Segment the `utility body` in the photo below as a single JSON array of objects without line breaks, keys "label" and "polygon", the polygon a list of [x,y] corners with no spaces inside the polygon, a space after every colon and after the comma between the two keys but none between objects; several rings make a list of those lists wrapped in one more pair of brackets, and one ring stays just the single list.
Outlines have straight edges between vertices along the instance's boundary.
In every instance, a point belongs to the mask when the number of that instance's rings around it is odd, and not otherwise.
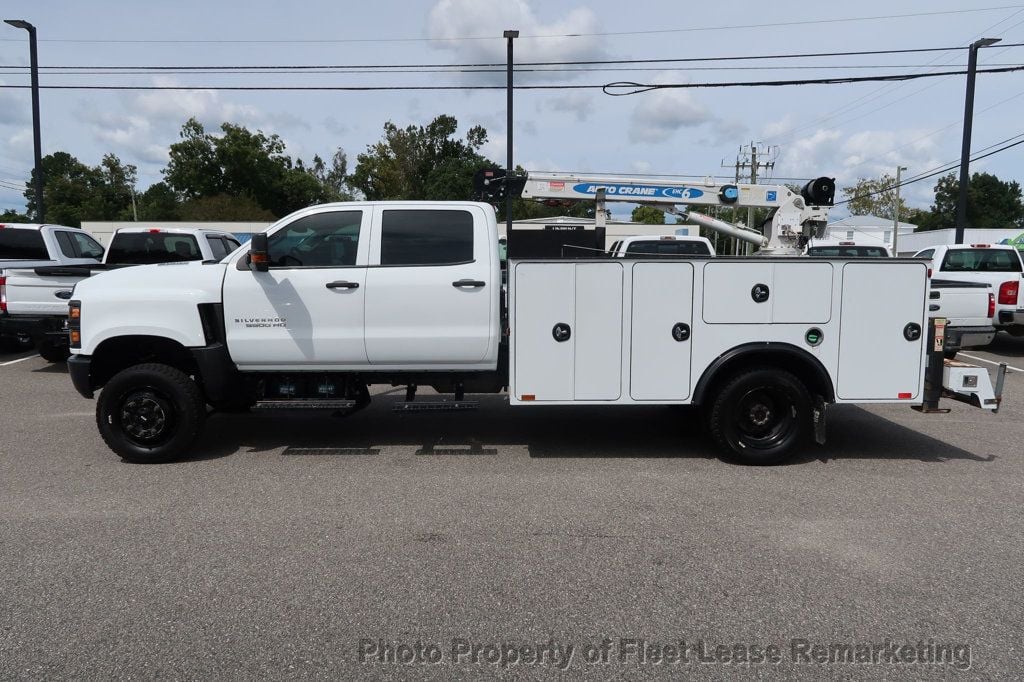
[{"label": "utility body", "polygon": [[[747,187],[754,202],[776,201],[765,235],[742,234],[782,257],[591,258],[511,260],[503,287],[496,214],[491,204],[470,202],[351,202],[310,207],[284,218],[220,263],[176,263],[119,270],[79,283],[70,305],[71,379],[86,398],[98,392],[97,425],[112,450],[132,461],[163,461],[188,453],[210,405],[215,409],[322,408],[350,413],[370,403],[369,385],[406,386],[406,399],[397,409],[466,409],[474,406],[466,395],[507,391],[511,405],[698,405],[715,440],[728,456],[752,464],[781,462],[811,438],[824,442],[825,406],[830,403],[922,403],[925,399],[927,263],[908,259],[816,260],[799,255],[809,233],[821,231],[828,210],[784,188]],[[425,402],[416,397],[417,386],[429,386],[452,398]],[[731,201],[735,187],[689,188]],[[597,188],[600,215],[604,192]]]}]

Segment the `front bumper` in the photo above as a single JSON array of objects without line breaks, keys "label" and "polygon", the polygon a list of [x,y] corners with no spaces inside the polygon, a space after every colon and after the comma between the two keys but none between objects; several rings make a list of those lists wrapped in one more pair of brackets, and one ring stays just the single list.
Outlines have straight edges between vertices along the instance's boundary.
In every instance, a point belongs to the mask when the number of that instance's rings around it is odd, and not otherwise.
[{"label": "front bumper", "polygon": [[67,361],[67,366],[72,383],[77,392],[86,398],[94,398],[94,393],[90,378],[91,360],[91,356],[72,354]]},{"label": "front bumper", "polygon": [[994,339],[996,332],[995,327],[987,326],[980,327],[947,327],[945,333],[944,350],[959,350],[964,348],[989,345]]},{"label": "front bumper", "polygon": [[29,316],[4,314],[0,316],[0,338],[30,338],[35,344],[45,339],[49,343],[57,345],[68,343],[67,317],[63,315],[59,316],[50,315],[46,316]]}]

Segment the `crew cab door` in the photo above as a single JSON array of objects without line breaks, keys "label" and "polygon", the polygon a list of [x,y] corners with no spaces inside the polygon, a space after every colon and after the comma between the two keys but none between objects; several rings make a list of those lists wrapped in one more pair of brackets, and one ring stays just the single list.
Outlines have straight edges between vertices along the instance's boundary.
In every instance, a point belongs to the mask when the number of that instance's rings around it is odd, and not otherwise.
[{"label": "crew cab door", "polygon": [[495,278],[497,251],[482,208],[474,206],[431,206],[394,204],[375,207],[366,284],[365,339],[368,360],[373,365],[470,365],[483,362],[495,354],[491,345],[497,343],[496,323],[499,279]]},{"label": "crew cab door", "polygon": [[231,356],[240,367],[308,366],[313,367],[366,366],[367,358],[363,338],[363,325],[369,228],[372,211],[368,208],[326,208],[306,211],[268,236],[269,271],[255,273],[243,265],[241,270],[233,264],[227,268],[224,284],[224,311],[226,335]]}]

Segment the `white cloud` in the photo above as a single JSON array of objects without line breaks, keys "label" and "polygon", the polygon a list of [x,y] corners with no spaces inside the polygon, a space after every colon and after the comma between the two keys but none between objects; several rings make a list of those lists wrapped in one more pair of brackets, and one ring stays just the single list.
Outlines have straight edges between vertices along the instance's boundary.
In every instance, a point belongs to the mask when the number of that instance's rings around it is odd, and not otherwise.
[{"label": "white cloud", "polygon": [[[630,118],[629,135],[630,141],[654,144],[666,141],[679,129],[697,127],[712,120],[711,112],[688,91],[679,89],[659,89],[630,96],[638,100]],[[655,77],[651,82],[658,82],[664,77]]]},{"label": "white cloud", "polygon": [[586,121],[593,111],[594,105],[592,96],[579,92],[574,92],[567,94],[546,98],[536,106],[539,113],[547,111],[572,114],[578,123]]},{"label": "white cloud", "polygon": [[[30,103],[29,96],[23,92],[8,90],[0,90],[0,125],[22,125],[31,121],[30,114]],[[0,80],[0,85],[6,84],[4,80]]]},{"label": "white cloud", "polygon": [[[444,41],[434,43],[435,47],[452,52],[461,63],[504,63],[506,59],[506,42],[502,37],[504,29],[519,29],[521,37],[515,41],[515,62],[575,61],[600,58],[606,54],[600,37],[585,34],[599,32],[598,18],[590,8],[582,7],[573,9],[559,19],[545,22],[537,16],[529,0],[506,0],[502,2],[487,2],[479,0],[439,0],[429,12],[427,28],[429,37]],[[534,71],[517,75],[518,82],[571,78],[573,73],[555,72],[547,74]],[[504,82],[504,73],[462,74],[466,79],[493,83]],[[459,40],[465,38],[483,38],[487,39]]]}]

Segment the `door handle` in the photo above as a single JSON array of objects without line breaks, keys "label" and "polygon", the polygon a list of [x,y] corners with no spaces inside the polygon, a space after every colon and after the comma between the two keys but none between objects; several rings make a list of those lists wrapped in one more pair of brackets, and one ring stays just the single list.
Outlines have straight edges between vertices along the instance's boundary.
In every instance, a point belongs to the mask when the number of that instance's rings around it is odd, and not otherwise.
[{"label": "door handle", "polygon": [[326,284],[326,288],[331,289],[355,289],[359,287],[359,283],[355,282],[343,281],[334,281]]},{"label": "door handle", "polygon": [[457,288],[479,288],[484,287],[486,283],[484,281],[468,279],[463,279],[452,282],[452,285]]}]

